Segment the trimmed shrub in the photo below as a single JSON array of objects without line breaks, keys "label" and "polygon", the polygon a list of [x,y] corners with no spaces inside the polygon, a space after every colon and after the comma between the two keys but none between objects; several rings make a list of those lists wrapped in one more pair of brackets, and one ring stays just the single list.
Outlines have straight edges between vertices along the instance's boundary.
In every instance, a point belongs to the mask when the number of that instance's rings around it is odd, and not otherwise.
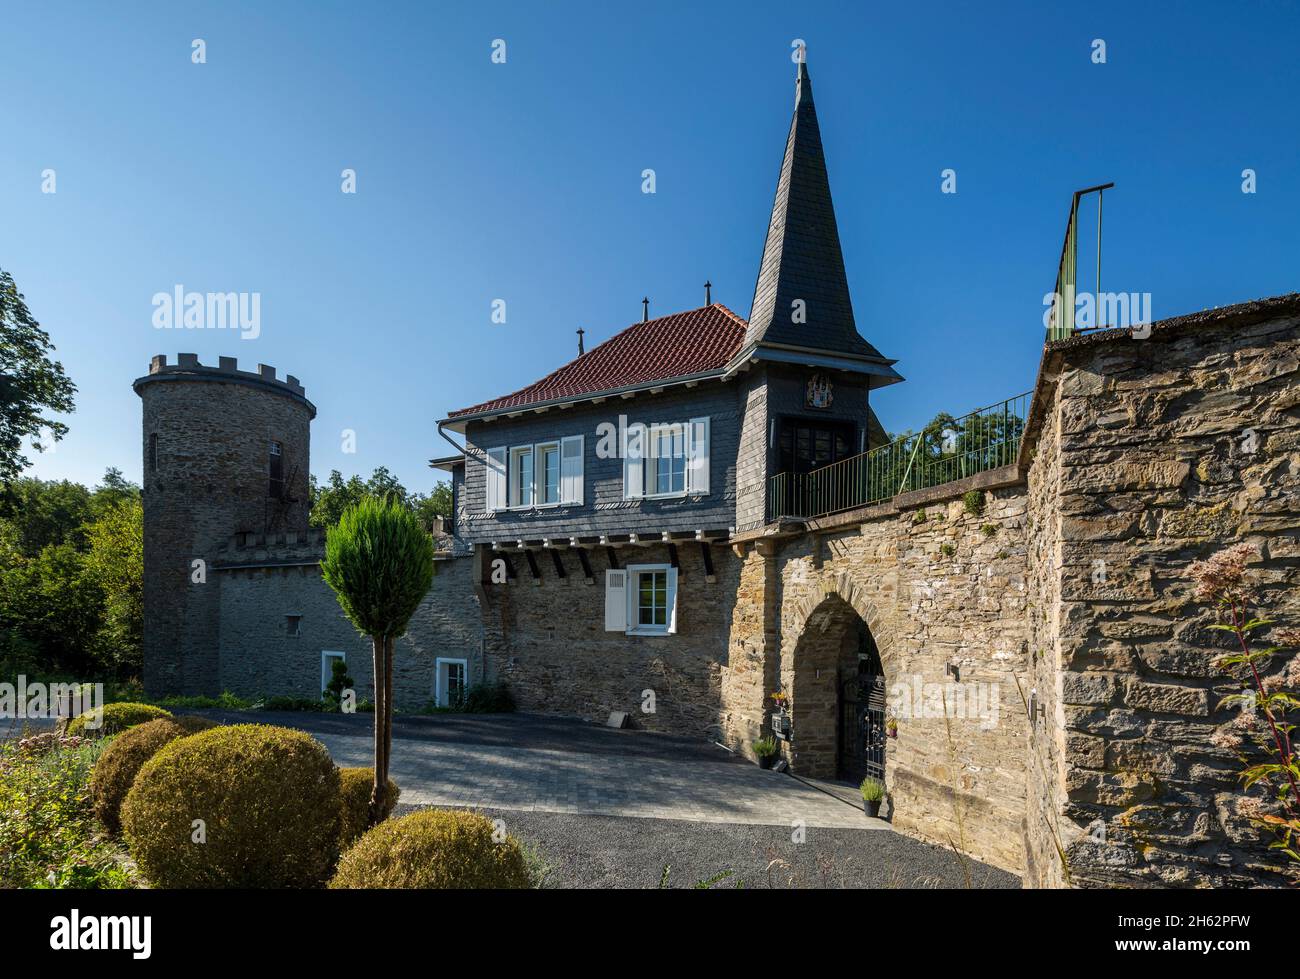
[{"label": "trimmed shrub", "polygon": [[121,825],[131,851],[150,883],[161,888],[248,887],[272,888],[321,886],[328,878],[339,853],[340,776],[325,747],[305,733],[268,725],[245,724],[222,726],[178,739],[163,747],[139,772],[121,809]]},{"label": "trimmed shrub", "polygon": [[136,725],[160,718],[172,718],[170,711],[148,704],[129,702],[109,703],[103,707],[102,725],[97,728],[86,727],[87,723],[93,720],[95,711],[88,711],[71,720],[66,733],[70,736],[102,737],[118,733]]},{"label": "trimmed shrub", "polygon": [[465,811],[424,810],[382,823],[367,832],[340,860],[338,872],[328,886],[334,889],[385,888],[416,889],[464,889],[479,888],[516,889],[532,887],[524,852],[512,836],[499,843],[493,841],[494,824],[483,816]]},{"label": "trimmed shrub", "polygon": [[114,833],[120,832],[120,809],[141,767],[165,745],[188,733],[179,723],[167,718],[159,718],[133,727],[113,739],[100,756],[93,769],[90,786],[95,814],[108,830]]},{"label": "trimmed shrub", "polygon": [[471,685],[466,692],[460,709],[469,713],[482,713],[513,712],[515,708],[514,698],[508,686],[502,681]]},{"label": "trimmed shrub", "polygon": [[197,733],[221,726],[221,722],[196,715],[177,715],[171,719],[189,734]]},{"label": "trimmed shrub", "polygon": [[[340,850],[345,850],[361,837],[369,825],[369,803],[374,777],[373,768],[343,768],[339,771],[341,783],[341,815]],[[400,796],[400,787],[390,778],[387,782],[381,820],[389,818]]]}]

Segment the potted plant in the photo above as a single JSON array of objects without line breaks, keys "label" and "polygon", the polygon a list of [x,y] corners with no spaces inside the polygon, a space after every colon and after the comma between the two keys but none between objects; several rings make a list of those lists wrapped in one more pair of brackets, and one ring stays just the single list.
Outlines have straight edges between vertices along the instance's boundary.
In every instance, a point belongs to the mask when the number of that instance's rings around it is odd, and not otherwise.
[{"label": "potted plant", "polygon": [[866,815],[870,817],[878,817],[881,804],[885,796],[885,787],[883,782],[868,776],[862,781],[860,789]]},{"label": "potted plant", "polygon": [[757,757],[760,769],[769,769],[773,763],[777,753],[777,743],[775,737],[768,736],[752,741],[752,747]]},{"label": "potted plant", "polygon": [[886,722],[886,733],[889,738],[897,738],[898,734],[898,721],[894,718],[889,718]]}]

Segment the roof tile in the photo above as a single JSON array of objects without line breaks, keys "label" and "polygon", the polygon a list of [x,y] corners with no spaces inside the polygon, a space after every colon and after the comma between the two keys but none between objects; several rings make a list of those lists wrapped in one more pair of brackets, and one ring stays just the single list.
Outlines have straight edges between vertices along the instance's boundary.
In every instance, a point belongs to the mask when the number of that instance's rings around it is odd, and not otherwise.
[{"label": "roof tile", "polygon": [[747,322],[722,304],[715,304],[634,324],[540,380],[513,393],[474,406],[451,412],[450,418],[524,407],[541,403],[583,397],[637,385],[680,378],[722,369],[731,357],[739,351],[747,329]]}]

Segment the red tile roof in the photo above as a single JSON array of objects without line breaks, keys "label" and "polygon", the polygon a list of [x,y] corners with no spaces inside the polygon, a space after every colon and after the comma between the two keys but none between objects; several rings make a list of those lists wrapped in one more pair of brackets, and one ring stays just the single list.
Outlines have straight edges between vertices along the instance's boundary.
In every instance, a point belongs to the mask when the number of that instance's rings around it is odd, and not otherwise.
[{"label": "red tile roof", "polygon": [[574,399],[633,386],[720,370],[741,347],[748,323],[722,304],[716,304],[636,323],[538,381],[511,394],[450,413],[449,418],[511,409],[558,400]]}]

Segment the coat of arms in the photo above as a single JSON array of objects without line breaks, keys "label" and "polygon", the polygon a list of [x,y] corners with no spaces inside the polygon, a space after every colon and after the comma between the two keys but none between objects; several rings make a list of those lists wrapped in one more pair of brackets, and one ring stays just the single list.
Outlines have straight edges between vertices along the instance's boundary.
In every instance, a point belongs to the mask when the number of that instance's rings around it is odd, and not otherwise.
[{"label": "coat of arms", "polygon": [[806,399],[806,406],[814,408],[830,408],[833,400],[833,387],[828,375],[821,373],[812,375],[807,384]]}]

